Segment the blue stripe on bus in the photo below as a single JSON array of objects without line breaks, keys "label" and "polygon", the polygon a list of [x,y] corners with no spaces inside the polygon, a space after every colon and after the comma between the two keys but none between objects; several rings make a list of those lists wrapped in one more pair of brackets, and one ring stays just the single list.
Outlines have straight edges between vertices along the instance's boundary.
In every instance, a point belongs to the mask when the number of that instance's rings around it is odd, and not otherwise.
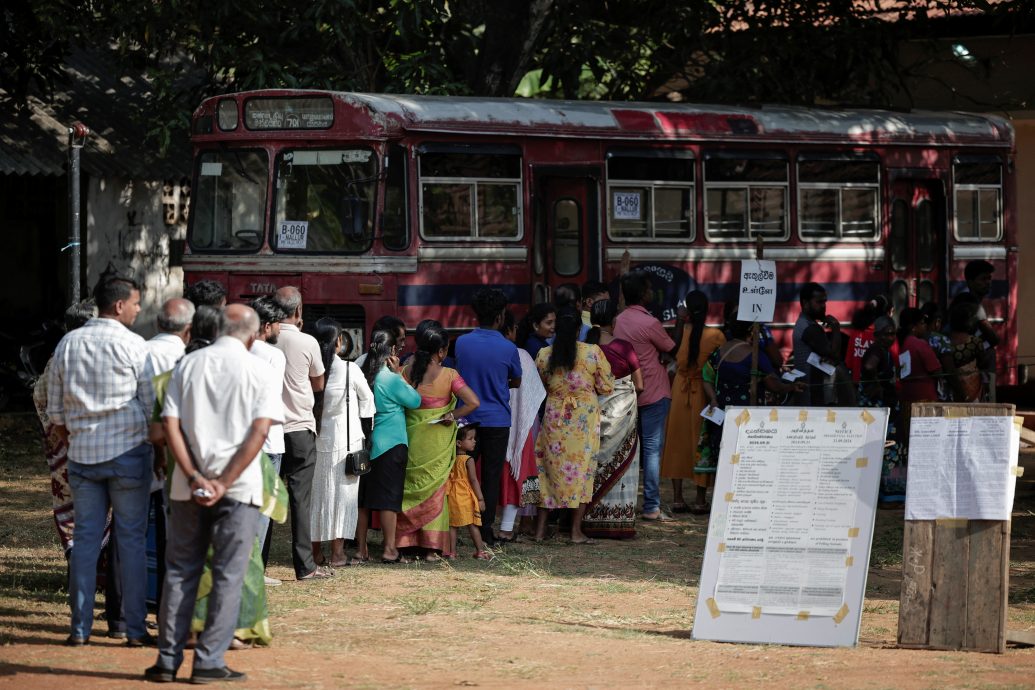
[{"label": "blue stripe on bus", "polygon": [[397,304],[401,307],[444,306],[448,305],[457,306],[469,306],[476,291],[485,287],[494,287],[502,290],[511,304],[529,304],[531,300],[531,287],[527,284],[499,284],[490,286],[474,284],[460,285],[453,284],[443,285],[400,285],[397,289]]},{"label": "blue stripe on bus", "polygon": [[[988,299],[1008,298],[1010,285],[1008,280],[992,280],[989,294]],[[949,292],[952,297],[966,290],[966,281],[962,280],[950,281],[949,288]]]}]

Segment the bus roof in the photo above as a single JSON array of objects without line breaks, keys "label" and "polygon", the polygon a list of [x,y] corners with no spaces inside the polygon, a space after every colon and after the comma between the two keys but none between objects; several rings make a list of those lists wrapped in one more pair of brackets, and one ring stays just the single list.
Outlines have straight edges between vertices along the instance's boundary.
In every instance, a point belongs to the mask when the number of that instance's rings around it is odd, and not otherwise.
[{"label": "bus roof", "polygon": [[873,144],[928,144],[1013,146],[1014,132],[1007,120],[997,116],[957,112],[901,112],[863,109],[826,109],[783,106],[745,107],[680,103],[581,101],[534,99],[394,95],[306,90],[265,90],[238,93],[207,99],[195,114],[214,113],[217,102],[231,96],[242,105],[253,97],[279,99],[329,97],[335,102],[335,136],[353,132],[368,137],[398,138],[409,132],[424,132],[592,138],[683,142],[698,140],[765,141],[782,140],[815,143]]}]

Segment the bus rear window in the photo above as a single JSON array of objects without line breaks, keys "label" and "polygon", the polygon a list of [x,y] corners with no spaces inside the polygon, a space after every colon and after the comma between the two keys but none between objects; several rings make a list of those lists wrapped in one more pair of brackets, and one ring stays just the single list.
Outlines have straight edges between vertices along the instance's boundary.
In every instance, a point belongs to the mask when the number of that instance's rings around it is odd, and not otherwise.
[{"label": "bus rear window", "polygon": [[271,244],[277,253],[356,253],[368,251],[372,240],[377,168],[373,151],[365,148],[344,148],[330,150],[296,149],[284,151],[278,156],[274,220]]},{"label": "bus rear window", "polygon": [[256,252],[263,243],[268,170],[267,154],[263,151],[245,150],[206,151],[197,157],[197,182],[193,193],[189,245],[195,252]]},{"label": "bus rear window", "polygon": [[511,240],[520,238],[521,199],[521,158],[516,155],[471,153],[423,153],[420,157],[421,224],[423,236],[429,239],[470,239]]}]

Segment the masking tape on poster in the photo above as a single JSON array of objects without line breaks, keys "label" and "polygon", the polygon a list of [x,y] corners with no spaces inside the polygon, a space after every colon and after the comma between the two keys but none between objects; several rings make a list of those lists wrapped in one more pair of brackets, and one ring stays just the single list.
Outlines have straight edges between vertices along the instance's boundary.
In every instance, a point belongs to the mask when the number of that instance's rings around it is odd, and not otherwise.
[{"label": "masking tape on poster", "polygon": [[776,408],[772,408],[770,412],[769,419],[771,422],[775,422],[779,421],[779,414]]},{"label": "masking tape on poster", "polygon": [[866,468],[868,465],[868,458],[864,457],[856,458],[856,468]]},{"label": "masking tape on poster", "polygon": [[1025,468],[1020,466],[1011,467],[1011,474],[1016,477],[1023,477],[1025,470]]},{"label": "masking tape on poster", "polygon": [[827,422],[831,423],[836,421],[836,412],[828,408],[826,418]]},{"label": "masking tape on poster", "polygon": [[859,536],[860,532],[860,527],[853,527],[848,529],[848,538],[855,538]]},{"label": "masking tape on poster", "polygon": [[714,598],[709,598],[706,600],[706,604],[709,610],[710,614],[713,619],[719,617],[721,613],[717,604]]},{"label": "masking tape on poster", "polygon": [[848,616],[849,610],[847,604],[843,604],[836,614],[832,617],[835,624],[839,624]]},{"label": "masking tape on poster", "polygon": [[800,410],[799,415],[799,422],[804,422],[808,420],[808,411],[806,410]]},{"label": "masking tape on poster", "polygon": [[797,620],[804,621],[808,620],[810,615],[808,611],[801,611],[796,615]]},{"label": "masking tape on poster", "polygon": [[937,518],[935,521],[937,526],[952,528],[965,528],[968,524],[968,518],[950,518],[946,517],[944,518]]},{"label": "masking tape on poster", "polygon": [[863,422],[868,425],[875,421],[875,417],[870,413],[866,410],[863,410],[860,415]]},{"label": "masking tape on poster", "polygon": [[762,612],[761,607],[756,606],[752,608],[752,616],[751,614],[752,619],[760,619],[761,613]]}]

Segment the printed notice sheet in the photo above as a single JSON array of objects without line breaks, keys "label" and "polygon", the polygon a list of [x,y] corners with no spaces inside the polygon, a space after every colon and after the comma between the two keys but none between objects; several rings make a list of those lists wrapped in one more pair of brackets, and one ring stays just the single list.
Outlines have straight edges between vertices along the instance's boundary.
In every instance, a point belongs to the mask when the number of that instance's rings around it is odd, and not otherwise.
[{"label": "printed notice sheet", "polygon": [[1018,465],[1019,433],[1012,416],[975,416],[971,417],[914,417],[911,422],[905,520],[927,520],[943,518],[962,518],[984,520],[1009,520],[1011,516],[1015,478],[1012,469]]},{"label": "printed notice sheet", "polygon": [[868,458],[860,455],[867,433],[867,423],[858,415],[815,409],[793,415],[755,412],[739,426],[730,492],[714,598],[720,611],[751,612],[756,606],[771,614],[798,614],[804,610],[815,616],[833,616],[845,603],[846,565],[857,530],[856,504],[861,474],[859,464],[880,463],[880,457]]}]

